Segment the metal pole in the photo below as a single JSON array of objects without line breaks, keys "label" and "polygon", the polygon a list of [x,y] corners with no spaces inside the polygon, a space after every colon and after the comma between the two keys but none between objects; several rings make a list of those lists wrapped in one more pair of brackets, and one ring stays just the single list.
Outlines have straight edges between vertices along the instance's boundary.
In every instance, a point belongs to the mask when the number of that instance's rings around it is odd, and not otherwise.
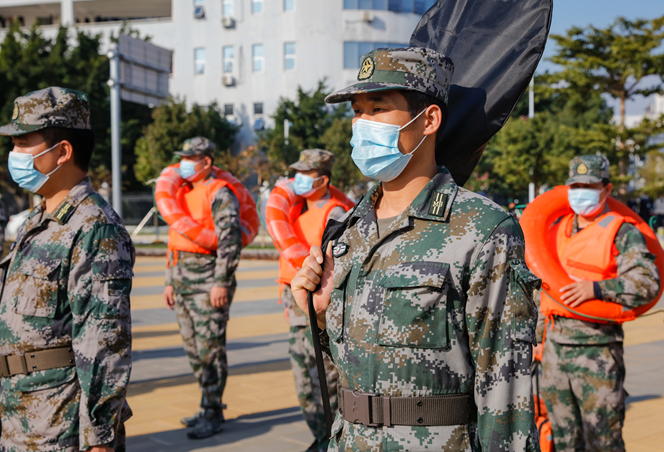
[{"label": "metal pole", "polygon": [[111,119],[112,163],[112,194],[113,208],[121,218],[122,216],[122,186],[121,163],[121,110],[120,87],[120,56],[117,47],[109,52],[108,56],[110,60],[110,79],[108,83],[110,87],[111,105]]},{"label": "metal pole", "polygon": [[534,87],[534,77],[533,77],[530,82],[529,87],[529,113],[528,117],[530,118],[534,118],[535,116],[535,108]]}]

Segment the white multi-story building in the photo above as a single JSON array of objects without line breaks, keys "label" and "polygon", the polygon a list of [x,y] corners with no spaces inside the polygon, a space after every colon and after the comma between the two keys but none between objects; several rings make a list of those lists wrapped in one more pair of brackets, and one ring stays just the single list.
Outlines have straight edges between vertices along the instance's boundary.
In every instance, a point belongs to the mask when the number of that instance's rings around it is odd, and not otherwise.
[{"label": "white multi-story building", "polygon": [[436,0],[57,0],[0,0],[0,40],[13,18],[28,26],[38,22],[46,36],[54,36],[60,24],[71,24],[86,32],[103,34],[105,47],[109,42],[109,35],[118,31],[125,20],[143,36],[150,36],[153,43],[173,50],[173,71],[170,83],[171,94],[186,98],[187,102],[206,105],[216,101],[226,116],[242,126],[235,147],[242,148],[254,142],[255,131],[270,125],[270,116],[276,109],[280,98],[294,99],[299,85],[305,90],[315,89],[319,80],[325,79],[329,89],[338,89],[355,81],[361,55],[374,48],[386,46],[406,46],[422,15]]}]

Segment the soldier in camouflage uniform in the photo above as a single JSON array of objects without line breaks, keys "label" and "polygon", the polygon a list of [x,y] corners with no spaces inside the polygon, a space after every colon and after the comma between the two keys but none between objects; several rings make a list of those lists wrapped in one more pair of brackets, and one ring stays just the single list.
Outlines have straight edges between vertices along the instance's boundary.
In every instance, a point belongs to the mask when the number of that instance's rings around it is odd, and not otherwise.
[{"label": "soldier in camouflage uniform", "polygon": [[[308,451],[327,450],[326,429],[325,419],[311,333],[306,316],[294,301],[290,285],[285,282],[281,300],[286,304],[286,315],[290,323],[289,350],[298,398],[303,415],[315,439]],[[333,207],[327,212],[328,203],[332,201],[328,188],[335,156],[329,151],[315,149],[301,151],[299,160],[289,167],[297,172],[320,181],[314,183],[314,187],[323,192],[305,199],[300,217],[309,211],[309,215],[303,218],[304,225],[311,230],[319,229],[320,233],[316,237],[319,246],[324,227],[329,219],[338,220],[346,213],[346,209],[339,205]],[[324,356],[331,411],[336,414],[338,405],[336,389],[338,377],[338,373],[329,357]],[[320,211],[319,215],[307,208],[309,204]],[[308,224],[312,221],[318,221],[318,224]],[[280,262],[282,266],[287,264]]]},{"label": "soldier in camouflage uniform", "polygon": [[131,332],[130,299],[135,255],[133,244],[118,215],[92,188],[87,172],[94,145],[87,95],[73,90],[52,87],[17,98],[11,123],[0,128],[0,134],[13,136],[14,148],[9,157],[9,172],[19,186],[42,195],[44,200],[34,208],[19,232],[11,252],[2,262],[2,284],[0,299],[0,450],[8,452],[38,451],[125,451],[124,422],[132,415],[125,398],[131,370]]},{"label": "soldier in camouflage uniform", "polygon": [[[541,395],[545,402],[552,427],[556,451],[625,451],[625,446],[622,437],[622,428],[624,421],[626,392],[624,388],[625,370],[623,355],[623,327],[618,324],[605,324],[557,316],[548,321],[540,314],[537,334],[541,343],[546,328],[542,365]],[[626,222],[620,226],[614,241],[617,277],[598,281],[579,281],[563,288],[562,300],[573,308],[588,300],[597,299],[618,303],[628,307],[637,307],[648,303],[658,295],[660,281],[654,257],[647,249],[644,237],[634,225]],[[571,233],[572,237],[610,210],[605,202],[613,189],[609,181],[609,162],[604,155],[586,155],[571,160],[568,184],[571,189],[592,189],[600,192],[595,212],[588,216],[575,214]]]},{"label": "soldier in camouflage uniform", "polygon": [[[169,235],[168,265],[166,272],[165,302],[168,309],[175,309],[187,356],[202,393],[199,412],[180,421],[189,428],[188,436],[193,439],[206,438],[221,431],[224,420],[222,398],[228,375],[228,368],[226,348],[226,331],[231,302],[236,289],[235,271],[239,263],[242,243],[238,198],[227,186],[211,190],[207,190],[215,180],[212,173],[212,158],[215,145],[206,138],[196,137],[185,141],[181,151],[176,153],[182,157],[180,169],[182,177],[189,182],[187,190],[200,192],[194,199],[183,196],[177,199],[187,199],[191,202],[206,202],[210,204],[196,210],[205,209],[211,217],[207,221],[213,222],[218,241],[216,251],[196,250],[196,246],[171,228]],[[184,173],[187,163],[194,169],[190,175]]]},{"label": "soldier in camouflage uniform", "polygon": [[292,283],[294,297],[301,307],[306,306],[306,291],[322,284],[314,299],[323,344],[327,343],[340,375],[340,413],[334,422],[329,451],[414,451],[437,450],[462,451],[539,451],[534,417],[530,366],[537,313],[531,295],[540,282],[528,269],[524,260],[524,239],[517,221],[490,200],[457,186],[447,169],[435,165],[435,136],[444,126],[453,65],[449,58],[425,48],[377,49],[363,57],[357,84],[329,96],[327,102],[351,101],[355,116],[353,123],[353,159],[365,175],[380,180],[346,218],[345,231],[325,252],[315,248]]},{"label": "soldier in camouflage uniform", "polygon": [[0,257],[4,256],[5,240],[5,230],[8,223],[8,219],[7,212],[5,208],[4,203],[0,197]]}]

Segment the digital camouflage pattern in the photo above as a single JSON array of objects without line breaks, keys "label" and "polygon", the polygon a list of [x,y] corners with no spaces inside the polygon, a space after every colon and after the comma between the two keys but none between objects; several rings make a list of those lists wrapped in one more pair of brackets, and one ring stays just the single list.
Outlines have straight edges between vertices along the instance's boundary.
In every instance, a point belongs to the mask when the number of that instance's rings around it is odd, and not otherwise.
[{"label": "digital camouflage pattern", "polygon": [[215,149],[216,145],[208,139],[204,137],[196,137],[185,140],[182,146],[182,150],[174,153],[183,157],[189,157],[193,156],[202,155],[212,156]]},{"label": "digital camouflage pattern", "polygon": [[602,182],[602,179],[610,179],[609,166],[609,161],[604,155],[600,154],[594,155],[587,155],[576,157],[570,161],[569,177],[565,185],[576,183],[592,184]]},{"label": "digital camouflage pattern", "polygon": [[[319,451],[327,451],[327,443],[324,439],[327,432],[327,429],[322,400],[312,336],[310,328],[306,326],[290,326],[289,339],[289,350],[291,365],[293,372],[298,399],[303,416],[312,433],[319,445]],[[324,354],[323,357],[325,366],[330,405],[333,415],[335,415],[338,409],[337,383],[339,375],[333,363],[328,355]],[[294,302],[290,286],[286,285],[281,298],[290,304]],[[297,306],[295,308],[304,316]]]},{"label": "digital camouflage pattern", "polygon": [[5,230],[8,223],[8,217],[7,212],[4,206],[2,199],[0,199],[0,258],[4,256],[5,238]]},{"label": "digital camouflage pattern", "polygon": [[15,100],[13,113],[10,124],[0,127],[0,135],[7,135],[18,136],[50,127],[81,129],[90,129],[90,113],[88,99],[88,95],[82,92],[60,87],[50,87],[45,89],[32,92]]},{"label": "digital camouflage pattern", "polygon": [[573,451],[598,451],[625,452],[625,446],[622,437],[622,429],[625,417],[625,399],[627,394],[624,388],[625,372],[622,343],[613,343],[602,345],[587,345],[583,346],[559,344],[547,338],[544,348],[541,390],[553,431],[555,450],[559,452]]},{"label": "digital camouflage pattern", "polygon": [[308,149],[300,152],[300,156],[298,161],[290,165],[289,168],[298,171],[303,171],[318,170],[321,172],[329,172],[331,173],[335,158],[333,153],[326,150],[318,149]]},{"label": "digital camouflage pattern", "polygon": [[108,445],[118,451],[124,451],[124,422],[132,415],[125,399],[131,371],[131,331],[130,296],[135,256],[133,244],[119,217],[98,193],[94,192],[88,178],[73,188],[52,214],[45,213],[43,203],[34,208],[19,233],[12,252],[2,263],[8,270],[0,301],[0,355],[23,354],[38,350],[72,346],[75,354],[75,367],[59,368],[0,379],[0,417],[1,427],[0,450],[5,452],[46,451],[79,451],[95,445]]},{"label": "digital camouflage pattern", "polygon": [[454,70],[454,66],[451,59],[431,49],[414,47],[407,48],[385,48],[373,50],[363,56],[357,78],[359,82],[341,90],[335,92],[326,97],[325,101],[329,103],[338,103],[351,100],[353,94],[357,94],[397,89],[418,91],[435,98],[444,103],[448,103],[449,90]]},{"label": "digital camouflage pattern", "polygon": [[[576,450],[605,450],[618,451],[625,450],[622,438],[622,429],[624,421],[626,393],[624,389],[625,367],[623,357],[623,326],[616,324],[603,324],[556,316],[548,321],[539,313],[537,337],[542,342],[545,326],[546,332],[543,357],[542,396],[546,404],[554,436],[554,443],[557,451]],[[634,225],[625,222],[620,228],[614,241],[618,254],[616,259],[618,277],[598,282],[603,300],[614,302],[630,307],[637,307],[649,303],[659,292],[660,279],[654,256],[649,252],[642,234]],[[576,216],[571,234],[579,232]]]},{"label": "digital camouflage pattern", "polygon": [[[235,271],[239,263],[242,244],[238,200],[229,188],[223,186],[214,196],[212,202],[212,210],[218,242],[217,254],[208,255],[180,252],[176,261],[171,254],[168,261],[177,263],[168,267],[166,271],[166,285],[174,286],[175,302],[175,310],[184,344],[184,348],[202,393],[201,408],[219,411],[222,409],[222,398],[228,375],[228,368],[226,346],[226,330],[229,317],[230,306],[236,287]],[[210,293],[213,287],[229,287],[229,303],[222,309],[212,307],[210,300]]]},{"label": "digital camouflage pattern", "polygon": [[462,451],[539,451],[530,373],[537,312],[531,296],[541,282],[528,269],[524,260],[524,239],[518,223],[501,208],[486,198],[457,186],[446,169],[442,167],[406,210],[378,238],[374,206],[383,186],[377,183],[350,216],[348,228],[335,243],[348,245],[346,252],[334,258],[334,280],[323,343],[328,339],[332,356],[340,375],[340,387],[387,396],[423,396],[453,394],[473,394],[477,408],[477,422],[453,426],[410,426],[372,427],[347,422],[337,414],[329,449],[336,451],[414,451],[437,450]]}]

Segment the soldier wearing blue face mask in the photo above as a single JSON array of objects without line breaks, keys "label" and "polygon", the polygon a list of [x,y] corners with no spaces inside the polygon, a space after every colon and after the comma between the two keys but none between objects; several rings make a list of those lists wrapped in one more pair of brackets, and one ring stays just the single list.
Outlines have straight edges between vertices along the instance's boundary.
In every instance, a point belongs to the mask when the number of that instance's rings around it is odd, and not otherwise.
[{"label": "soldier wearing blue face mask", "polygon": [[[623,358],[623,326],[616,323],[600,323],[552,314],[548,322],[542,314],[547,308],[550,298],[542,298],[538,327],[538,342],[543,342],[541,395],[545,402],[552,428],[554,445],[557,451],[580,450],[625,451],[622,431],[625,415],[625,364]],[[609,180],[609,161],[605,156],[599,154],[576,157],[570,162],[568,200],[573,212],[558,219],[557,250],[561,265],[575,282],[561,288],[563,303],[573,309],[592,299],[618,303],[630,309],[647,304],[659,293],[660,279],[654,257],[647,248],[644,237],[630,219],[610,210],[607,203],[613,188]]]}]

